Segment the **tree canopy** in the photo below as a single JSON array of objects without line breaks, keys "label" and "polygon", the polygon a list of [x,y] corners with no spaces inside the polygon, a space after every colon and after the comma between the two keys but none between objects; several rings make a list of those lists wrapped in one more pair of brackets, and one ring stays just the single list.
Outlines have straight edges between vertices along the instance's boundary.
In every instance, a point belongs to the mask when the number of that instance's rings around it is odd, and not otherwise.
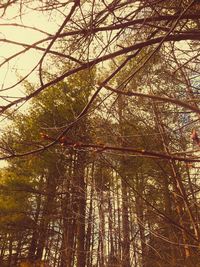
[{"label": "tree canopy", "polygon": [[1,86],[0,93],[1,132],[0,137],[0,159],[2,163],[0,171],[0,267],[47,266],[56,267],[162,267],[173,266],[198,267],[200,263],[199,256],[200,239],[199,206],[200,131],[199,127],[200,111],[199,106],[200,2],[196,0],[161,1],[157,0],[120,0],[26,1],[10,0],[0,2],[0,54],[1,58],[0,65]]}]

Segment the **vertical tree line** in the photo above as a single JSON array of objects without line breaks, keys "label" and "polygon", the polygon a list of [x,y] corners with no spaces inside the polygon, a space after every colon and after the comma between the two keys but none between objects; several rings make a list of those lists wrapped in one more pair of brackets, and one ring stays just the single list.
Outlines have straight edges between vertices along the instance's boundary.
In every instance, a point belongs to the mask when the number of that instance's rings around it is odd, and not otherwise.
[{"label": "vertical tree line", "polygon": [[[2,1],[0,8],[2,22],[0,28],[3,36],[0,40],[3,49],[16,46],[16,50],[9,49],[2,57],[0,64],[0,72],[5,74],[1,82],[0,97],[1,132],[0,137],[0,160],[4,160],[5,166],[0,169],[0,267],[43,267],[180,267],[196,267],[200,266],[199,251],[200,244],[199,219],[199,167],[200,132],[199,127],[199,77],[200,3],[194,0],[134,1],[119,0],[107,1],[17,1]],[[31,31],[36,39],[35,43],[31,41],[6,36],[4,27],[17,31]],[[29,22],[31,17],[40,14],[56,28],[55,32],[46,26],[37,27]],[[18,59],[35,51],[39,54],[39,60],[34,64],[19,63]],[[17,81],[8,81],[7,77],[12,77],[17,67]]]}]

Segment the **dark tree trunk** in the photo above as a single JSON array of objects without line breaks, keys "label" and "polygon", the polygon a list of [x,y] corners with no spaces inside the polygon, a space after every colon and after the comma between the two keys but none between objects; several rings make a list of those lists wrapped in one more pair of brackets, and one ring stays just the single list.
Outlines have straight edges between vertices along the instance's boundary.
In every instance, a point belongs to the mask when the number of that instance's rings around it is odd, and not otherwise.
[{"label": "dark tree trunk", "polygon": [[130,233],[129,214],[129,210],[128,206],[129,204],[128,200],[129,198],[128,193],[128,189],[127,185],[123,179],[122,181],[122,225],[123,235],[122,254],[122,266],[125,267],[130,267]]},{"label": "dark tree trunk", "polygon": [[50,215],[52,214],[52,210],[54,206],[54,203],[56,183],[55,184],[56,179],[55,174],[49,174],[49,176],[47,182],[47,186],[46,190],[47,196],[44,203],[43,212],[41,218],[41,222],[39,228],[39,234],[37,246],[36,259],[40,261],[41,260],[42,260],[43,253],[45,246],[45,244],[48,238],[48,227],[50,220]]},{"label": "dark tree trunk", "polygon": [[86,195],[85,174],[85,160],[86,154],[83,152],[78,152],[75,170],[74,175],[75,175],[76,191],[77,212],[77,267],[85,267],[86,261],[85,240],[85,222],[86,202]]}]

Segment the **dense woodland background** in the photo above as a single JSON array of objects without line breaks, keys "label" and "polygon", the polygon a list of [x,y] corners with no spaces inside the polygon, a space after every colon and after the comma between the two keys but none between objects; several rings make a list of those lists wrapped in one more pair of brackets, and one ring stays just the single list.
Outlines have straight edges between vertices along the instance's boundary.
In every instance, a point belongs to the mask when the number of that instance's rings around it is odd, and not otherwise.
[{"label": "dense woodland background", "polygon": [[[17,81],[9,84],[5,77],[1,77],[0,102],[1,124],[0,147],[0,158],[3,162],[0,172],[0,267],[42,267],[200,267],[200,261],[200,128],[199,92],[200,88],[200,2],[185,0],[172,1],[168,0],[112,0],[55,1],[1,0],[0,5],[1,18],[0,29],[4,27],[12,28],[18,35],[21,29],[32,35],[40,33],[40,37],[35,43],[14,40],[2,35],[0,42],[1,46],[15,47],[10,50],[10,55],[1,57],[0,67],[11,73],[15,66]],[[54,33],[44,25],[38,28],[32,23],[23,24],[25,20],[32,12],[58,24]],[[20,71],[18,60],[32,50],[40,54],[40,60],[25,73]]]}]

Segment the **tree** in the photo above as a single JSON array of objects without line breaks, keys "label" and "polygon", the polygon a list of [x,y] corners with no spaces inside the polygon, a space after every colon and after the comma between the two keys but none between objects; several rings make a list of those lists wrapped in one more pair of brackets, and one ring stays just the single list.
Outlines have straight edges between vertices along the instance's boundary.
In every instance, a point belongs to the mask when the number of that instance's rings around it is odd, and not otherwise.
[{"label": "tree", "polygon": [[[79,267],[106,266],[136,266],[140,267],[163,266],[199,266],[199,219],[198,204],[199,184],[198,180],[199,158],[199,56],[199,2],[190,0],[170,1],[88,1],[52,2],[40,1],[16,1],[2,2],[0,8],[2,19],[9,19],[14,11],[15,17],[10,21],[0,25],[3,33],[3,27],[31,31],[39,37],[34,43],[28,40],[18,40],[5,36],[0,42],[7,46],[16,46],[19,50],[3,56],[0,65],[0,71],[8,64],[7,76],[16,66],[19,79],[11,85],[6,78],[1,87],[1,114],[4,122],[0,145],[0,158],[8,161],[8,166],[1,171],[1,191],[0,200],[2,216],[0,237],[2,241],[1,254],[1,265],[14,266],[18,264]],[[47,27],[25,24],[29,12],[37,15],[48,16],[51,23],[51,31]],[[26,55],[32,51],[37,51],[39,55],[37,62],[28,67],[27,71],[20,71],[21,65],[15,62],[19,57]],[[18,85],[23,87],[21,92],[16,96]],[[34,86],[30,83],[32,74],[34,78]],[[52,33],[56,23],[56,31]],[[27,68],[24,61],[22,67]]]}]

